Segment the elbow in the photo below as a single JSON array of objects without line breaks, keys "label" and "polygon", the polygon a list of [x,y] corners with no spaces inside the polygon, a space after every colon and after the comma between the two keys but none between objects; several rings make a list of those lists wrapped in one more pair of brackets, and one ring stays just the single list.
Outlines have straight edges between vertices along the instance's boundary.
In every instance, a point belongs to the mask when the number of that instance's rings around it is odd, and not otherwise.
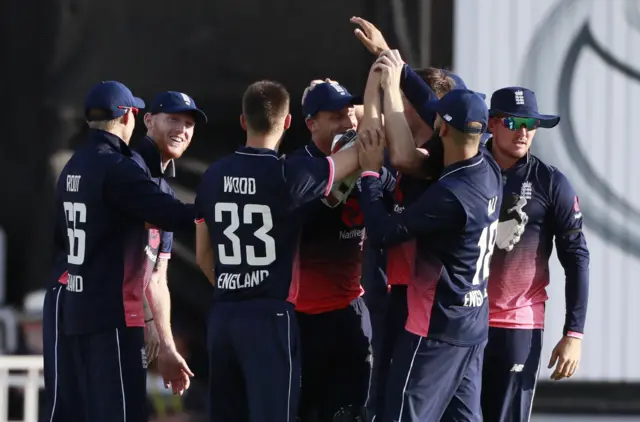
[{"label": "elbow", "polygon": [[410,173],[416,168],[414,161],[410,157],[402,156],[392,155],[390,160],[393,168],[402,173]]}]

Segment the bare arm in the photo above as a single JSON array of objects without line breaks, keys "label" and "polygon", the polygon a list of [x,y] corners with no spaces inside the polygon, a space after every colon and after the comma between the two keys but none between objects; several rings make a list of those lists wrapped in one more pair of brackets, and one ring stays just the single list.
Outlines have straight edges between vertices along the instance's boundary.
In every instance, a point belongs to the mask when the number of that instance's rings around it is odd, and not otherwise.
[{"label": "bare arm", "polygon": [[[159,258],[151,278],[149,285],[146,290],[145,295],[153,315],[153,319],[157,330],[161,348],[170,349],[175,349],[175,345],[170,323],[171,307],[170,293],[168,288],[167,275],[168,259]],[[147,319],[145,311],[145,320],[149,320]]]},{"label": "bare arm", "polygon": [[[380,112],[380,96],[379,92],[380,86],[380,72],[374,71],[372,67],[368,78],[364,96],[364,104],[362,107],[362,116],[358,122],[358,132],[365,130],[380,128],[382,124]],[[357,148],[349,148],[340,151],[330,157],[334,160],[335,174],[334,180],[339,181],[355,172],[359,167],[358,151]]]},{"label": "bare arm", "polygon": [[424,177],[423,164],[426,154],[417,150],[415,142],[404,113],[404,105],[400,85],[400,80],[403,70],[403,62],[397,50],[392,50],[383,53],[377,61],[377,65],[383,74],[382,85],[384,92],[385,132],[392,165],[402,173],[420,177]]},{"label": "bare arm", "polygon": [[211,243],[208,227],[205,221],[196,223],[196,260],[199,266],[211,284],[215,287],[214,264],[214,252]]}]

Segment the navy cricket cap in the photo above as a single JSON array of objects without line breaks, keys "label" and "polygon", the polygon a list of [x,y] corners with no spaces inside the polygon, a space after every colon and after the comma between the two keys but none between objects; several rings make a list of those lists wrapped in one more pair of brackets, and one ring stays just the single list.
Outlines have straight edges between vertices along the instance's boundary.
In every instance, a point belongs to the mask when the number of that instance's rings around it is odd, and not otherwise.
[{"label": "navy cricket cap", "polygon": [[[467,89],[456,89],[447,93],[439,100],[430,102],[428,105],[433,111],[437,112],[446,123],[460,132],[471,134],[479,134],[485,132],[488,121],[488,110],[483,95]],[[473,122],[482,124],[482,128],[473,128],[468,125]]]},{"label": "navy cricket cap", "polygon": [[526,88],[520,87],[507,87],[498,90],[493,93],[491,98],[490,115],[503,114],[516,117],[534,118],[540,121],[539,126],[543,128],[554,128],[559,122],[561,117],[554,115],[539,114],[536,96],[534,92]]},{"label": "navy cricket cap", "polygon": [[131,108],[141,109],[145,108],[145,104],[143,100],[133,95],[130,89],[120,82],[116,81],[102,81],[92,87],[85,99],[85,118],[88,120],[94,120],[97,118],[91,118],[87,115],[87,111],[91,109],[99,109],[109,112],[105,119],[110,120],[123,116]]},{"label": "navy cricket cap", "polygon": [[151,114],[166,113],[170,114],[177,113],[190,113],[194,115],[196,122],[207,123],[207,117],[205,113],[197,107],[193,98],[184,93],[173,91],[167,91],[158,95],[153,101],[149,110]]},{"label": "navy cricket cap", "polygon": [[363,100],[361,96],[353,96],[340,84],[332,82],[323,82],[318,84],[309,90],[302,105],[302,109],[303,115],[307,118],[311,117],[321,111],[335,111],[340,110],[349,105],[362,104]]}]

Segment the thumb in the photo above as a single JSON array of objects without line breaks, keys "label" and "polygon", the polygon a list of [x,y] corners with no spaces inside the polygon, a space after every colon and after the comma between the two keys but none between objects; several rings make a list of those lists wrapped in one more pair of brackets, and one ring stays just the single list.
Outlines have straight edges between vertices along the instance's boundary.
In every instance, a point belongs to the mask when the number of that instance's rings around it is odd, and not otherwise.
[{"label": "thumb", "polygon": [[184,372],[191,377],[195,377],[193,373],[188,366],[186,362],[187,361],[182,360],[181,365],[183,373]]},{"label": "thumb", "polygon": [[554,348],[554,349],[552,352],[548,367],[549,369],[553,367],[557,362],[559,357],[558,354],[557,348]]}]

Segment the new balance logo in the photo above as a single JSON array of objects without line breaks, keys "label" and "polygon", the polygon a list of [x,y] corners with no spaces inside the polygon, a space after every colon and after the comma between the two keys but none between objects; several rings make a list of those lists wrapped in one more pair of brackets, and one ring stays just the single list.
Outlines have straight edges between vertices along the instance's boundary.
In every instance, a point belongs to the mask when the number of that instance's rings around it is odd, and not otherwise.
[{"label": "new balance logo", "polygon": [[148,363],[146,349],[147,348],[143,347],[141,349],[141,360],[143,370],[148,368]]},{"label": "new balance logo", "polygon": [[522,364],[514,364],[510,371],[511,372],[522,372],[524,368],[524,365]]}]

